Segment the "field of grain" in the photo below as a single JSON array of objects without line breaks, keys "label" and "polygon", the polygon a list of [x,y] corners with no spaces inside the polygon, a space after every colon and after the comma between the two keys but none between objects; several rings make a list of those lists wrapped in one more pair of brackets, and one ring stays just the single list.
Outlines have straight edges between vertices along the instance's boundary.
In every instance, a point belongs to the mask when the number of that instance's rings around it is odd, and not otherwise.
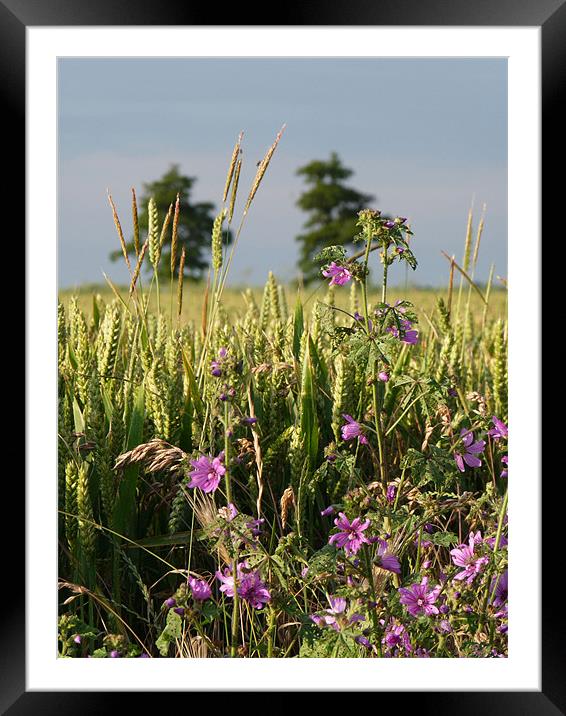
[{"label": "field of grain", "polygon": [[478,242],[469,231],[462,264],[453,265],[445,288],[434,291],[388,289],[386,272],[393,261],[414,261],[403,218],[387,222],[374,210],[359,212],[361,253],[353,258],[340,247],[328,247],[321,259],[322,286],[295,291],[270,274],[264,289],[225,289],[230,260],[221,247],[223,210],[212,234],[212,273],[209,286],[190,282],[170,288],[158,275],[163,227],[152,224],[136,262],[149,261],[154,279],[132,269],[132,285],[61,292],[59,308],[59,655],[66,658],[349,657],[362,658],[499,657],[507,655],[507,329],[505,289],[473,284]]}]

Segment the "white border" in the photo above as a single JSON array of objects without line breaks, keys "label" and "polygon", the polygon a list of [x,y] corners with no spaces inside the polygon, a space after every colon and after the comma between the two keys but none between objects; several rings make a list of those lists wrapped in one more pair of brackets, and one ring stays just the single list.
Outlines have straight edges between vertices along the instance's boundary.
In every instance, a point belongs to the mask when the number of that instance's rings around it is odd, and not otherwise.
[{"label": "white border", "polygon": [[[26,686],[28,690],[207,690],[267,689],[486,690],[541,690],[540,631],[540,437],[532,428],[540,424],[539,400],[531,377],[540,375],[539,354],[535,336],[540,335],[539,267],[540,263],[540,28],[463,28],[299,27],[43,28],[27,27],[27,346],[28,366],[26,519],[27,655]],[[108,660],[56,659],[55,622],[58,595],[54,586],[57,557],[56,528],[56,317],[56,58],[66,56],[200,56],[252,56],[509,57],[509,129],[509,237],[508,252],[510,343],[509,351],[511,451],[510,504],[510,658],[504,659],[321,660],[220,660],[136,659]]]}]

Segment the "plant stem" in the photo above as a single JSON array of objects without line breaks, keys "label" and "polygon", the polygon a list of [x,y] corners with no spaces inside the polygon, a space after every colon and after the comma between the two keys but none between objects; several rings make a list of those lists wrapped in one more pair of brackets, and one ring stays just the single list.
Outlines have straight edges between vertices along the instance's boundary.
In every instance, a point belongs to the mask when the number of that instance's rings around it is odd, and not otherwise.
[{"label": "plant stem", "polygon": [[[377,600],[375,589],[375,585],[373,577],[373,573],[369,551],[369,547],[366,545],[363,550],[368,582],[372,599],[376,604]],[[379,623],[375,606],[371,610],[371,616],[375,633],[377,638],[379,631]]]},{"label": "plant stem", "polygon": [[[488,603],[492,600],[500,578],[496,579],[492,590],[490,587],[490,580],[493,570],[491,567],[487,574],[487,585],[479,622],[477,632],[482,627],[486,620],[487,615]],[[495,555],[499,547],[505,515],[507,511],[508,497],[508,489],[507,489],[504,496],[499,516],[498,525],[495,540],[493,547],[493,555]]]},{"label": "plant stem", "polygon": [[[237,657],[238,635],[238,624],[239,600],[237,580],[237,554],[235,554],[232,563],[233,589],[234,593],[233,598],[232,623],[231,636],[231,648],[230,653],[232,658]],[[225,474],[226,494],[228,504],[232,503],[232,497],[231,480],[229,464],[230,444],[228,432],[229,428],[229,402],[227,399],[224,403],[224,463],[226,470]]]},{"label": "plant stem", "polygon": [[157,314],[160,315],[160,292],[159,279],[158,275],[157,268],[155,268],[155,280],[156,284],[157,304]]},{"label": "plant stem", "polygon": [[387,246],[384,250],[383,262],[384,262],[383,274],[382,289],[382,302],[384,303],[386,302],[387,290],[388,266],[387,254],[388,248],[387,250]]},{"label": "plant stem", "polygon": [[[372,366],[372,399],[374,415],[374,419],[378,443],[379,465],[379,471],[383,489],[386,490],[387,474],[385,464],[385,454],[378,402],[377,383],[377,372],[375,362]],[[365,322],[366,330],[369,337],[370,331],[370,323],[367,296],[367,271],[371,242],[371,236],[369,233],[366,239],[366,249],[364,257],[364,277],[362,281],[362,292]]]}]

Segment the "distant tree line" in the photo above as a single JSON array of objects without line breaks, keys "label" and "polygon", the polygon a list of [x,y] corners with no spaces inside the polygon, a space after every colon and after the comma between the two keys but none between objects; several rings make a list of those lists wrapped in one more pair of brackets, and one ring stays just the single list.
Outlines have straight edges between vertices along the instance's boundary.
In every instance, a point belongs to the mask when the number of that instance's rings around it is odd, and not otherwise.
[{"label": "distant tree line", "polygon": [[[302,177],[307,186],[297,201],[297,206],[307,214],[303,233],[296,237],[301,249],[298,264],[304,281],[308,282],[321,277],[312,259],[323,247],[330,244],[348,246],[356,232],[357,213],[368,205],[375,198],[346,185],[345,181],[352,176],[353,171],[345,167],[334,151],[328,160],[314,160],[298,169],[296,175]],[[197,178],[182,175],[178,164],[173,164],[161,178],[143,185],[143,193],[137,198],[139,230],[142,237],[147,234],[148,222],[147,206],[150,198],[154,198],[160,223],[179,196],[180,208],[177,230],[178,244],[177,256],[185,248],[186,254],[185,275],[201,278],[210,264],[210,240],[215,214],[215,205],[210,202],[193,202],[191,195]],[[171,230],[163,241],[161,265],[163,273],[169,275],[171,250]],[[135,256],[136,247],[133,238],[125,245],[128,253]],[[228,244],[232,239],[231,231],[224,231],[224,241]],[[111,253],[112,261],[122,257],[122,250]]]}]

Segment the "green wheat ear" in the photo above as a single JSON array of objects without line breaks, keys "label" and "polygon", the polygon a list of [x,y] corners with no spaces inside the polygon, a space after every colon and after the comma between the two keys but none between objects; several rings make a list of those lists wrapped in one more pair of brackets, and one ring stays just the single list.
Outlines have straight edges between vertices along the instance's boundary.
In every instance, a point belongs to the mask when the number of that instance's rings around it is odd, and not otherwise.
[{"label": "green wheat ear", "polygon": [[161,252],[158,224],[158,212],[153,196],[148,203],[148,230],[149,252],[150,263],[151,263],[155,271],[157,271]]},{"label": "green wheat ear", "polygon": [[212,253],[212,266],[215,271],[217,271],[222,267],[223,263],[222,240],[222,228],[226,213],[226,209],[222,209],[215,219],[213,225],[211,245]]},{"label": "green wheat ear", "polygon": [[90,563],[95,555],[95,548],[96,530],[92,523],[94,521],[92,505],[89,487],[89,472],[88,465],[84,462],[79,466],[76,487],[76,496],[78,519],[78,541],[81,552]]}]

